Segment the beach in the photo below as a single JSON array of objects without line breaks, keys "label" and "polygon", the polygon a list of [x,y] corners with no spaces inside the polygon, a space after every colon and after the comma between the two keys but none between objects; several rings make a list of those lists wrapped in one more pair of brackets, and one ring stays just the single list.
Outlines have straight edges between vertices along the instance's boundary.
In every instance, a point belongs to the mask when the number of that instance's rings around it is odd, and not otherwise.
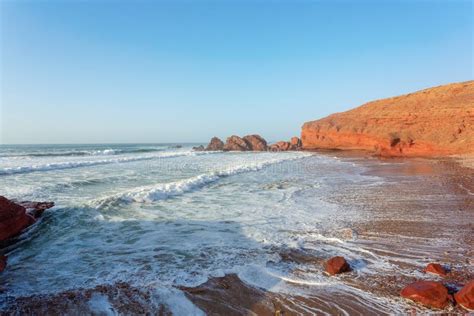
[{"label": "beach", "polygon": [[[330,313],[393,314],[429,310],[399,297],[400,289],[416,280],[437,280],[458,288],[473,278],[473,231],[474,194],[473,169],[466,168],[454,158],[431,159],[413,158],[380,159],[363,152],[340,151],[259,153],[251,152],[193,152],[190,145],[101,145],[96,148],[41,148],[41,156],[35,156],[37,148],[9,148],[2,151],[0,172],[5,184],[4,193],[20,199],[53,200],[57,203],[14,244],[3,250],[9,257],[9,267],[0,276],[2,287],[1,311],[5,313],[58,310],[135,313],[142,312],[179,314],[273,314],[278,311],[285,314]],[[324,274],[324,261],[333,256],[344,256],[348,261],[352,271],[335,276]],[[440,262],[451,270],[445,278],[422,272],[429,262]],[[448,307],[453,311],[460,311],[458,307]]]}]

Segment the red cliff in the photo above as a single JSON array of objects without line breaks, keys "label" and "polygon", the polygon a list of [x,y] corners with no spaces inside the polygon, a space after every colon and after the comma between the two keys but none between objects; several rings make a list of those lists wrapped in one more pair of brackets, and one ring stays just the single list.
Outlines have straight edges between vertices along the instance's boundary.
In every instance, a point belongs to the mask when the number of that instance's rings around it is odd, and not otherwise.
[{"label": "red cliff", "polygon": [[334,114],[322,119],[305,123],[302,128],[302,141],[304,149],[346,149],[367,150],[383,156],[437,156],[474,153],[474,81],[460,83],[455,83],[427,89],[401,96],[370,102],[349,111]]}]

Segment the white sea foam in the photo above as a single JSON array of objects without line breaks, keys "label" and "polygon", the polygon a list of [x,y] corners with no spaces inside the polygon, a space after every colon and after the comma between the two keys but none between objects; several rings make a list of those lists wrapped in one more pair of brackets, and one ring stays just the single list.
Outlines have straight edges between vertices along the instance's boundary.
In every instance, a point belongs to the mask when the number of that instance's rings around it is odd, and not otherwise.
[{"label": "white sea foam", "polygon": [[166,152],[153,155],[124,157],[120,158],[95,160],[77,161],[68,161],[34,165],[14,167],[9,167],[0,169],[0,176],[5,175],[34,172],[43,171],[66,169],[91,166],[130,162],[147,160],[185,156],[193,156],[207,154],[213,152],[204,152],[182,151],[177,151],[173,152]]},{"label": "white sea foam", "polygon": [[166,183],[160,183],[153,185],[143,186],[108,196],[94,201],[93,203],[99,207],[121,203],[129,203],[134,202],[143,203],[152,202],[183,194],[189,192],[225,177],[246,172],[257,171],[267,166],[285,161],[306,157],[310,154],[299,154],[295,156],[275,158],[260,162],[247,163],[220,170],[213,171],[205,174],[201,174],[187,179]]}]

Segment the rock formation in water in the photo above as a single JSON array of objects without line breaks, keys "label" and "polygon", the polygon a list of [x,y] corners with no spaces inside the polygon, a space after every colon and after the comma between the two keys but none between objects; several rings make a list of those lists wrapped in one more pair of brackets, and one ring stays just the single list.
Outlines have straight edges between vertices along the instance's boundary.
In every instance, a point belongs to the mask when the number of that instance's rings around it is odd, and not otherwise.
[{"label": "rock formation in water", "polygon": [[[18,202],[8,199],[0,195],[0,242],[6,241],[10,238],[17,236],[25,229],[36,222],[36,219],[40,217],[45,210],[54,206],[54,202],[32,202],[28,201]],[[6,256],[0,256],[0,273],[5,268],[7,260]]]},{"label": "rock formation in water", "polygon": [[290,142],[283,141],[279,141],[279,142],[273,144],[269,146],[269,150],[275,152],[283,151],[287,151],[290,150],[291,146]]},{"label": "rock formation in water", "polygon": [[347,112],[333,114],[325,118],[305,123],[302,128],[302,141],[304,149],[346,149],[367,150],[382,156],[437,156],[470,153],[474,153],[474,81],[455,83],[427,89],[401,96],[370,102]]},{"label": "rock formation in water", "polygon": [[54,206],[54,202],[43,202],[21,201],[10,200],[0,195],[0,241],[3,241],[9,238],[17,235],[24,229],[32,224],[42,215],[44,211]]},{"label": "rock formation in water", "polygon": [[31,215],[26,212],[26,208],[0,195],[0,241],[3,241],[20,233],[24,229],[31,225],[35,222],[35,218]]},{"label": "rock formation in water", "polygon": [[[213,137],[205,149],[207,151],[221,151],[219,150],[228,151],[277,151],[300,150],[302,149],[302,144],[301,140],[297,137],[291,138],[290,142],[280,141],[276,143],[269,146],[264,138],[259,135],[254,134],[252,135],[248,135],[241,137],[235,135],[228,137],[225,144],[217,137]],[[203,150],[203,145],[198,147],[193,147],[194,150],[199,151]]]},{"label": "rock formation in water", "polygon": [[198,145],[200,146],[196,146],[192,148],[194,151],[204,151],[205,149],[203,145]]},{"label": "rock formation in water", "polygon": [[293,150],[300,150],[302,146],[302,143],[300,138],[296,137],[292,137],[290,141],[290,149]]},{"label": "rock formation in water", "polygon": [[267,144],[266,140],[259,135],[248,135],[243,137],[243,139],[248,145],[251,151],[266,151],[267,149]]},{"label": "rock formation in water", "polygon": [[224,146],[223,150],[226,151],[249,151],[250,149],[249,144],[242,138],[238,136],[234,135],[233,135],[229,137],[228,137]]},{"label": "rock formation in water", "polygon": [[223,150],[224,146],[224,142],[219,138],[217,137],[213,137],[206,148],[207,151],[219,151]]}]

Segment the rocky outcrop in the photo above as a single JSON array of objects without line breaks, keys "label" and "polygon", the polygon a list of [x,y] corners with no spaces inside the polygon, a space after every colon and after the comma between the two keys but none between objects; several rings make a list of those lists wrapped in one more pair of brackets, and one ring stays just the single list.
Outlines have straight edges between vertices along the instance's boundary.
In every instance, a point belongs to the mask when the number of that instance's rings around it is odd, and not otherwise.
[{"label": "rocky outcrop", "polygon": [[287,151],[290,150],[291,146],[290,142],[283,141],[279,141],[279,142],[273,144],[269,146],[269,150],[275,152],[283,151]]},{"label": "rocky outcrop", "polygon": [[38,217],[42,215],[45,210],[54,206],[54,202],[30,202],[26,201],[22,202],[15,202],[0,195],[0,241],[4,241],[19,234],[23,230],[34,223]]},{"label": "rocky outcrop", "polygon": [[350,267],[345,258],[340,256],[335,256],[337,257],[333,257],[326,261],[325,266],[325,272],[330,275],[334,275],[350,271]]},{"label": "rocky outcrop", "polygon": [[300,138],[296,137],[292,137],[290,141],[290,149],[293,150],[300,150],[302,147],[302,143]]},{"label": "rocky outcrop", "polygon": [[249,151],[250,147],[248,143],[242,138],[238,136],[234,135],[232,136],[227,138],[226,142],[223,149],[225,151]]},{"label": "rocky outcrop", "polygon": [[421,304],[425,306],[435,308],[442,309],[448,306],[450,302],[450,297],[447,288],[442,284],[438,282],[430,281],[417,281],[403,288],[400,294],[403,297],[412,300]]},{"label": "rocky outcrop", "polygon": [[192,148],[194,151],[204,151],[205,149],[203,145],[198,145],[200,146],[196,146]]},{"label": "rocky outcrop", "polygon": [[210,141],[207,147],[206,146],[206,151],[220,151],[224,149],[224,144],[222,140],[217,137],[213,137]]},{"label": "rocky outcrop", "polygon": [[473,280],[468,283],[458,292],[454,295],[455,300],[457,304],[458,304],[464,308],[471,311],[474,311],[474,280]]},{"label": "rocky outcrop", "polygon": [[429,263],[425,269],[424,270],[425,274],[426,273],[436,274],[442,276],[446,276],[447,274],[447,272],[445,268],[441,265],[437,263]]},{"label": "rocky outcrop", "polygon": [[0,241],[3,241],[14,236],[19,234],[22,230],[33,224],[35,221],[34,217],[26,213],[26,209],[22,206],[0,195]]},{"label": "rocky outcrop", "polygon": [[[279,151],[298,150],[302,150],[302,144],[301,140],[297,137],[293,137],[290,142],[280,141],[276,143],[269,146],[264,138],[259,135],[254,134],[252,135],[247,135],[241,138],[241,137],[235,135],[228,137],[225,144],[217,137],[213,137],[205,149],[206,151],[221,151],[219,150],[228,151],[273,151],[277,152]],[[198,147],[193,147],[194,150],[199,151],[204,149],[201,145]]]},{"label": "rocky outcrop", "polygon": [[266,140],[259,135],[248,135],[243,137],[243,139],[248,145],[251,151],[266,151],[267,149],[267,144]]},{"label": "rocky outcrop", "polygon": [[304,149],[349,149],[366,150],[382,156],[438,156],[454,154],[474,153],[474,81],[469,81],[436,87],[401,96],[370,102],[347,112],[333,114],[320,120],[305,123],[302,128],[302,141]]}]

